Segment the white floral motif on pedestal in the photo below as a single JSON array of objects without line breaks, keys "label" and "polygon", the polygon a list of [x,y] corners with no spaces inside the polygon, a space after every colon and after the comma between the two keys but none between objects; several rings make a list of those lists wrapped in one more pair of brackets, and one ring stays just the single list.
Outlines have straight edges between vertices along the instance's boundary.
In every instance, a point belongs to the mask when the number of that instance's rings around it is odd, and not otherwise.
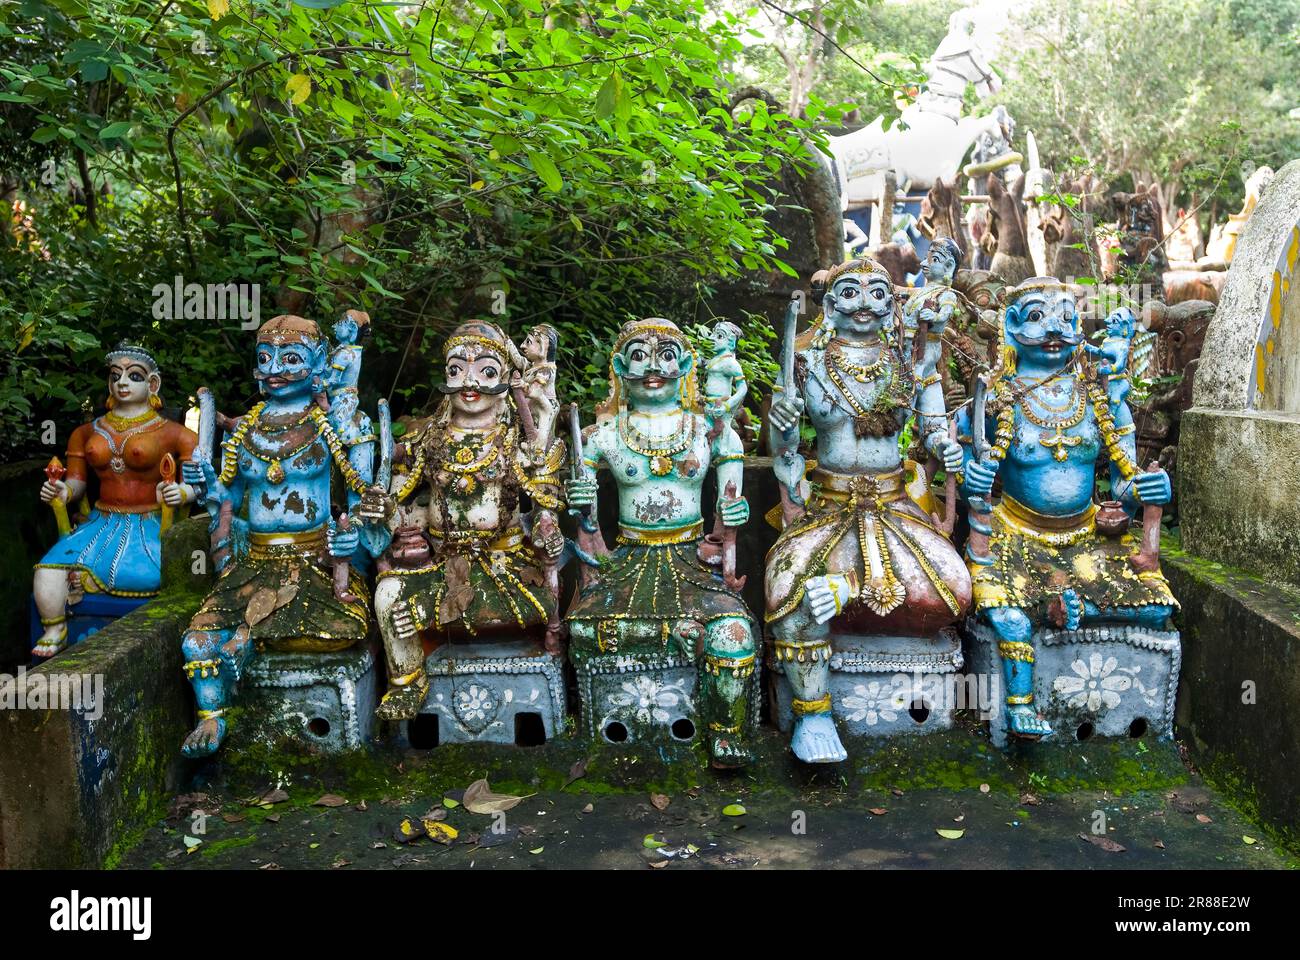
[{"label": "white floral motif on pedestal", "polygon": [[693,710],[690,696],[680,681],[662,683],[650,676],[643,675],[622,683],[619,690],[607,696],[608,703],[611,708],[611,716],[625,714],[630,710],[639,723],[666,723],[670,718],[669,709],[678,708],[687,713]]},{"label": "white floral motif on pedestal", "polygon": [[457,691],[455,697],[455,715],[467,729],[476,733],[482,731],[496,714],[497,705],[487,687],[474,683]]},{"label": "white floral motif on pedestal", "polygon": [[846,714],[846,719],[851,722],[865,721],[871,727],[882,721],[892,722],[898,719],[898,714],[907,709],[907,697],[905,689],[889,682],[881,681],[872,681],[864,685],[859,683],[853,687],[853,694],[842,698],[841,702],[843,707],[850,712]]},{"label": "white floral motif on pedestal", "polygon": [[1060,675],[1053,682],[1054,691],[1067,697],[1070,707],[1083,708],[1094,714],[1103,709],[1110,709],[1118,706],[1122,699],[1122,693],[1132,688],[1140,667],[1121,668],[1114,656],[1103,658],[1102,654],[1095,652],[1090,655],[1087,664],[1081,659],[1074,660],[1071,666],[1073,673]]}]

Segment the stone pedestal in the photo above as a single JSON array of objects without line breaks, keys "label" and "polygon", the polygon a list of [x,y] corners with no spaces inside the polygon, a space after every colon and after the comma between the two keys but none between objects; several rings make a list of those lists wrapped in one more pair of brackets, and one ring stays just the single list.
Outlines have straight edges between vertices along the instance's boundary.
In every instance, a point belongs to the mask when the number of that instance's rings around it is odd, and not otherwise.
[{"label": "stone pedestal", "polygon": [[404,724],[407,743],[417,747],[431,747],[442,743],[487,742],[532,746],[548,741],[564,730],[566,702],[562,657],[547,655],[536,639],[524,638],[489,642],[469,642],[443,645],[427,656],[425,667],[431,686],[419,719]]},{"label": "stone pedestal", "polygon": [[[671,652],[656,656],[612,654],[588,658],[576,664],[581,705],[581,726],[586,735],[613,743],[641,744],[666,742],[682,744],[693,742],[701,733],[702,722],[698,716],[696,704],[699,668],[695,660]],[[756,730],[759,722],[759,671],[755,670],[750,682],[751,709],[748,721],[751,731]]]},{"label": "stone pedestal", "polygon": [[[833,635],[829,688],[833,713],[842,732],[860,736],[888,736],[951,729],[955,710],[967,706],[961,672],[963,661],[960,639],[954,629],[946,628],[933,638]],[[769,652],[768,666],[773,717],[781,731],[788,732],[793,726],[792,690],[784,671]]]},{"label": "stone pedestal", "polygon": [[[69,606],[67,612],[68,647],[74,646],[118,619],[149,602],[149,597],[133,598],[117,597],[105,594],[87,593],[80,602]],[[41,625],[39,613],[33,596],[29,601],[30,627],[30,648],[35,646],[45,628]],[[35,662],[43,662],[43,657]]]},{"label": "stone pedestal", "polygon": [[[1175,700],[1181,662],[1181,646],[1179,632],[1124,625],[1097,625],[1069,631],[1046,628],[1037,630],[1031,641],[1035,649],[1034,693],[1036,706],[1055,731],[1049,741],[1067,742],[1092,737],[1141,737],[1149,732],[1163,739],[1172,738]],[[998,678],[999,701],[1004,702],[1005,692],[996,634],[988,624],[974,619],[967,622],[971,641],[971,670],[976,674]],[[990,711],[990,734],[996,746],[1006,745],[1005,712],[999,705]]]},{"label": "stone pedestal", "polygon": [[374,655],[367,646],[335,653],[293,653],[267,652],[255,655],[242,676],[236,705],[240,710],[236,721],[231,727],[231,747],[237,749],[240,742],[272,745],[297,744],[317,753],[333,754],[365,747],[373,735],[377,702],[377,680]]}]

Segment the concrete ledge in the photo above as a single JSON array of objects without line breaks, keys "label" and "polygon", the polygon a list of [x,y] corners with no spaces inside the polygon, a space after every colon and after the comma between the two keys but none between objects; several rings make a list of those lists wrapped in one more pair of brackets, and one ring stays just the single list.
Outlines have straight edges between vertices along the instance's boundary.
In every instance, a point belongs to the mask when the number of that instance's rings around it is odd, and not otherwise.
[{"label": "concrete ledge", "polygon": [[1295,521],[1300,497],[1300,471],[1293,466],[1300,461],[1300,415],[1194,408],[1183,415],[1178,460],[1178,496],[1182,546],[1193,555],[1241,569],[1268,579],[1300,585],[1300,525]]},{"label": "concrete ledge", "polygon": [[[180,785],[184,762],[178,748],[192,721],[192,703],[181,669],[180,634],[199,603],[209,578],[206,570],[192,565],[193,551],[206,543],[205,523],[191,520],[173,527],[163,538],[164,592],[160,596],[25,675],[21,688],[27,709],[0,708],[0,868],[94,868],[113,864],[125,841],[165,811],[166,797]],[[75,709],[51,709],[48,700],[33,709],[30,702],[41,689],[59,684],[57,677],[70,677],[90,695]]]},{"label": "concrete ledge", "polygon": [[1183,608],[1176,617],[1182,632],[1183,666],[1176,711],[1177,732],[1208,781],[1249,815],[1269,822],[1292,839],[1300,834],[1300,683],[1300,591],[1273,585],[1240,572],[1199,558],[1168,544],[1162,550],[1162,568]]}]

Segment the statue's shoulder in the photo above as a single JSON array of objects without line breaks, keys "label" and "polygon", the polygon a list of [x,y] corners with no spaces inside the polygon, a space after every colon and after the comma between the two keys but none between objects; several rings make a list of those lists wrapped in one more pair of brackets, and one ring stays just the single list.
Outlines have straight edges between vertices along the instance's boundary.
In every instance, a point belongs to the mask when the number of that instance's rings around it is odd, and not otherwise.
[{"label": "statue's shoulder", "polygon": [[330,425],[340,440],[347,446],[351,446],[376,439],[373,423],[367,414],[358,408],[349,413],[340,413],[342,406],[336,406],[331,409],[328,419]]}]

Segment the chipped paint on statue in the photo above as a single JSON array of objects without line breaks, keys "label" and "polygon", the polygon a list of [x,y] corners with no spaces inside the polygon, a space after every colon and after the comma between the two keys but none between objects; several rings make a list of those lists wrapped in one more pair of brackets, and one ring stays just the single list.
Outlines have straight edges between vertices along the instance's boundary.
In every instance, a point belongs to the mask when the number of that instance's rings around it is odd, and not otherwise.
[{"label": "chipped paint on statue", "polygon": [[[832,716],[831,677],[832,633],[934,639],[937,633],[957,621],[970,604],[970,578],[956,551],[907,488],[898,437],[916,409],[923,446],[948,471],[961,465],[961,446],[949,437],[940,380],[932,365],[937,354],[925,350],[921,364],[914,363],[888,273],[880,264],[866,258],[849,261],[830,271],[821,321],[799,338],[795,338],[796,309],[788,315],[782,375],[769,416],[775,470],[781,483],[785,528],[768,555],[766,569],[767,618],[775,641],[775,656],[792,688],[794,721],[791,747],[804,762],[837,762],[847,758]],[[816,468],[808,472],[798,451],[800,420],[805,413],[816,430]],[[938,298],[927,315],[942,323],[943,305]]]},{"label": "chipped paint on statue", "polygon": [[1100,346],[1083,343],[1083,349],[1089,357],[1098,358],[1096,373],[1104,378],[1112,416],[1118,416],[1121,407],[1127,407],[1127,398],[1131,389],[1131,374],[1129,366],[1129,358],[1137,328],[1136,317],[1129,308],[1118,308],[1105,319],[1105,336]]},{"label": "chipped paint on statue", "polygon": [[[560,473],[566,458],[566,445],[525,417],[511,396],[512,346],[498,326],[475,320],[456,327],[446,344],[442,403],[432,418],[414,427],[394,449],[394,459],[402,464],[387,493],[388,507],[376,514],[395,519],[367,524],[368,545],[378,555],[388,551],[376,584],[376,611],[388,659],[389,687],[376,713],[384,720],[412,720],[425,706],[430,692],[424,637],[437,648],[461,640],[517,639],[521,635],[543,638],[547,661],[560,653],[556,563],[565,545],[555,512],[563,506]],[[455,707],[447,707],[458,723],[482,710],[454,714]],[[525,496],[533,507],[531,515],[521,515],[520,504]],[[446,699],[435,694],[430,709],[438,712]],[[554,350],[554,344],[541,343],[531,356]],[[495,705],[506,693],[484,689]],[[481,734],[490,725],[486,722],[467,731]],[[409,505],[427,499],[417,511]]]},{"label": "chipped paint on statue", "polygon": [[[1007,734],[1034,740],[1053,733],[1035,694],[1035,663],[1043,653],[1034,640],[1048,632],[1055,644],[1065,643],[1075,630],[1090,643],[1119,642],[1135,630],[1166,631],[1175,602],[1157,562],[1161,506],[1170,500],[1170,478],[1160,469],[1144,471],[1135,461],[1133,419],[1125,401],[1114,404],[1094,371],[1076,362],[1083,345],[1075,296],[1068,286],[1052,278],[1033,278],[1010,291],[1002,325],[1000,367],[991,374],[986,416],[973,432],[969,411],[962,410],[958,429],[968,439],[960,486],[971,505],[972,534],[968,554],[979,621],[993,628],[1005,678]],[[1131,681],[1107,667],[1104,657],[1094,678],[1092,669],[1055,679],[1055,692],[1069,699],[1097,687],[1099,706],[1106,706]],[[1111,502],[1094,505],[1097,461],[1102,455],[1109,459]],[[1128,530],[1129,516],[1142,507],[1144,534],[1141,550]],[[1001,480],[1001,499],[991,510],[988,503],[995,477]],[[1170,661],[1176,684],[1177,653]]]},{"label": "chipped paint on statue", "polygon": [[183,635],[184,669],[195,691],[199,722],[181,749],[192,758],[214,753],[226,736],[231,697],[250,659],[260,650],[321,653],[345,650],[366,637],[369,617],[368,590],[352,559],[365,560],[354,518],[335,520],[331,517],[331,473],[336,466],[344,480],[349,512],[356,508],[372,477],[376,440],[366,414],[340,406],[325,414],[314,398],[329,366],[328,344],[314,321],[284,314],[266,321],[257,331],[255,378],[264,399],[230,425],[217,466],[206,458],[217,417],[209,392],[200,390],[200,441],[193,457],[182,466],[184,480],[199,489],[210,516],[212,555],[219,577]]},{"label": "chipped paint on statue", "polygon": [[[598,703],[584,702],[586,714],[617,718],[648,736],[650,727],[667,722],[670,709],[699,715],[713,765],[728,768],[751,762],[749,737],[754,721],[755,628],[734,576],[734,529],[748,520],[749,507],[743,495],[743,456],[740,439],[729,423],[706,415],[696,392],[696,358],[687,337],[668,320],[653,318],[625,323],[611,351],[610,395],[598,412],[598,424],[585,431],[580,474],[568,482],[569,504],[586,512],[587,536],[603,547],[598,526],[594,525],[597,468],[607,466],[619,492],[619,531],[616,550],[599,561],[588,551],[580,551],[591,569],[569,615],[572,655],[581,676],[616,661],[628,664],[622,681]],[[721,569],[700,558],[704,527],[701,496],[709,467],[716,469],[719,495],[716,510],[731,541],[730,563],[725,543],[716,558]],[[666,663],[696,664],[699,672],[693,699],[680,675],[669,676]]]}]

